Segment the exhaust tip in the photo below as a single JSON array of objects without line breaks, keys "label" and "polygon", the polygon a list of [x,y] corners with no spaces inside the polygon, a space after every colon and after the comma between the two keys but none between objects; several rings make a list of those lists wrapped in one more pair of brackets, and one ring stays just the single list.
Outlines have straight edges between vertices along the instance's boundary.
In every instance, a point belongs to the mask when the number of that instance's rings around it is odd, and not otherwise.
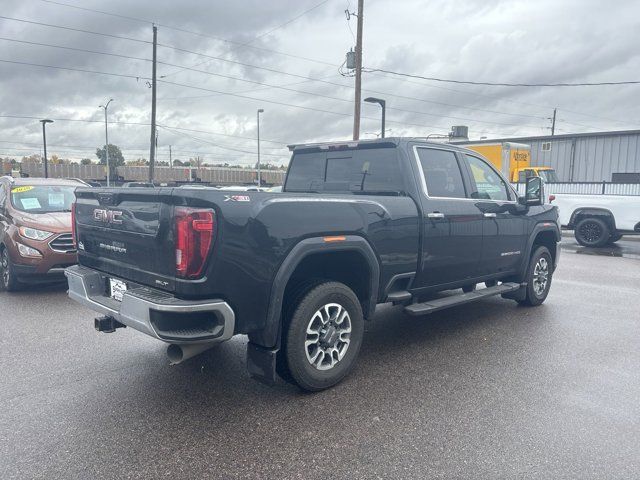
[{"label": "exhaust tip", "polygon": [[174,365],[180,363],[184,360],[184,352],[181,346],[174,344],[170,344],[167,349],[167,355],[169,359],[171,365]]}]

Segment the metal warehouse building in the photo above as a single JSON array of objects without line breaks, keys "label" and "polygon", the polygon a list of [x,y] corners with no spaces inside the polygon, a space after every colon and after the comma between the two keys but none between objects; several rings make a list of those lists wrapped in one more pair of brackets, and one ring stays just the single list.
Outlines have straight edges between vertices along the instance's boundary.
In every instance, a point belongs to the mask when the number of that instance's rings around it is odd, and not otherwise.
[{"label": "metal warehouse building", "polygon": [[[610,182],[614,173],[636,173],[636,179],[640,174],[640,130],[629,130],[627,131],[617,131],[530,137],[507,138],[475,141],[469,143],[517,142],[531,145],[531,162],[533,166],[552,166],[557,172],[561,182]],[[624,183],[630,183],[628,179]]]}]

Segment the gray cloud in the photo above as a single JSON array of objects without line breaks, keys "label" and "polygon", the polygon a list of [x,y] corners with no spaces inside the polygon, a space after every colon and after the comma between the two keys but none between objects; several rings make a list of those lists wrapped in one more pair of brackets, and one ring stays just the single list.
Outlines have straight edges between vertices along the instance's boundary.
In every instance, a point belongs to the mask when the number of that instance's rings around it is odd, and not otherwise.
[{"label": "gray cloud", "polygon": [[[207,61],[197,69],[342,99],[338,101],[185,70],[160,64],[157,72],[169,81],[203,89],[180,87],[160,82],[158,86],[158,120],[160,124],[250,138],[246,139],[194,132],[159,130],[159,159],[165,159],[170,143],[180,159],[200,151],[208,162],[254,163],[255,155],[218,148],[215,144],[239,150],[255,151],[255,109],[264,108],[261,137],[284,143],[350,138],[352,123],[353,78],[341,78],[337,68],[354,42],[344,16],[347,1],[332,0],[292,23],[258,39],[254,39],[319,2],[315,0],[266,2],[248,0],[239,2],[161,1],[150,2],[65,0],[76,5],[159,22],[159,42],[252,65],[330,81],[345,87],[307,81],[288,75],[223,62],[159,47],[157,56],[161,62],[190,66]],[[599,81],[636,79],[640,64],[636,38],[640,5],[632,1],[607,3],[596,0],[551,1],[388,1],[365,1],[364,64],[371,67],[457,79],[541,82],[552,81]],[[467,124],[475,138],[546,133],[553,106],[559,107],[558,130],[571,132],[639,128],[638,87],[522,88],[465,86],[404,79],[366,72],[363,85],[365,95],[385,96],[389,107],[388,126],[394,135],[422,135],[446,132],[453,124]],[[110,120],[148,124],[151,93],[144,80],[139,80],[0,63],[0,114],[102,120],[102,112],[96,107],[112,96]],[[4,0],[2,15],[151,41],[151,26],[146,23],[93,13],[34,0]],[[152,68],[148,62],[0,41],[0,59],[37,63],[147,77]],[[0,19],[0,36],[146,58],[151,56],[150,45]],[[94,148],[103,144],[103,125],[99,123],[57,122],[48,128],[49,151],[71,158],[94,157]],[[0,155],[22,156],[42,140],[38,120],[0,118]],[[126,158],[148,157],[149,126],[110,125],[110,140],[124,148]],[[363,105],[362,133],[377,132],[379,112],[377,106]],[[286,162],[288,151],[279,143],[263,143],[263,150],[271,161]],[[341,113],[336,115],[286,106],[281,103]],[[255,97],[251,99],[217,94],[206,89]],[[166,26],[201,32],[205,37],[177,31]],[[216,40],[208,36],[251,44],[247,46]],[[319,60],[313,63],[296,56]]]}]

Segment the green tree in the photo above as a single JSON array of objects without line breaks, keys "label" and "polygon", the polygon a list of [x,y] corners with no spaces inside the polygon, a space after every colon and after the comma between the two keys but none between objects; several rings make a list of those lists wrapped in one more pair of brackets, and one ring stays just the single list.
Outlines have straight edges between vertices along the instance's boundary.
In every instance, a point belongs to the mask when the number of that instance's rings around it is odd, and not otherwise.
[{"label": "green tree", "polygon": [[93,163],[91,159],[87,158],[83,158],[81,161],[81,165],[91,165]]},{"label": "green tree", "polygon": [[[115,167],[125,165],[125,160],[122,153],[120,148],[117,146],[110,143],[108,147],[110,168],[114,169]],[[99,163],[106,166],[106,151],[105,147],[103,147],[96,149],[96,155],[99,159]]]}]

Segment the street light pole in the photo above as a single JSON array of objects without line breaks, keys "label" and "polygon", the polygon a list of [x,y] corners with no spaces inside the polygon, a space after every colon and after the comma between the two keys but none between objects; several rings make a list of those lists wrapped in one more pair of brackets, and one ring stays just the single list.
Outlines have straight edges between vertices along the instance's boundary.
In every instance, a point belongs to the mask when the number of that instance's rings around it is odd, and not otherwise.
[{"label": "street light pole", "polygon": [[262,109],[258,109],[257,112],[257,152],[258,156],[257,169],[257,174],[258,188],[262,187],[261,186],[261,174],[260,151],[260,113],[262,113],[265,111]]},{"label": "street light pole", "polygon": [[112,97],[105,105],[100,105],[99,108],[104,108],[105,126],[105,150],[107,170],[107,187],[111,186],[110,185],[110,173],[109,154],[108,149],[109,145],[108,138],[108,132],[107,111],[109,104],[113,101]]},{"label": "street light pole", "polygon": [[43,136],[44,156],[44,172],[45,178],[48,178],[48,161],[47,157],[46,140],[46,130],[45,125],[48,123],[53,123],[53,120],[47,119],[43,119],[39,121],[42,123]]},{"label": "street light pole", "polygon": [[369,97],[364,100],[364,101],[370,103],[375,103],[380,105],[382,109],[381,128],[381,138],[385,138],[385,128],[386,106],[386,101],[382,99],[373,97]]}]

